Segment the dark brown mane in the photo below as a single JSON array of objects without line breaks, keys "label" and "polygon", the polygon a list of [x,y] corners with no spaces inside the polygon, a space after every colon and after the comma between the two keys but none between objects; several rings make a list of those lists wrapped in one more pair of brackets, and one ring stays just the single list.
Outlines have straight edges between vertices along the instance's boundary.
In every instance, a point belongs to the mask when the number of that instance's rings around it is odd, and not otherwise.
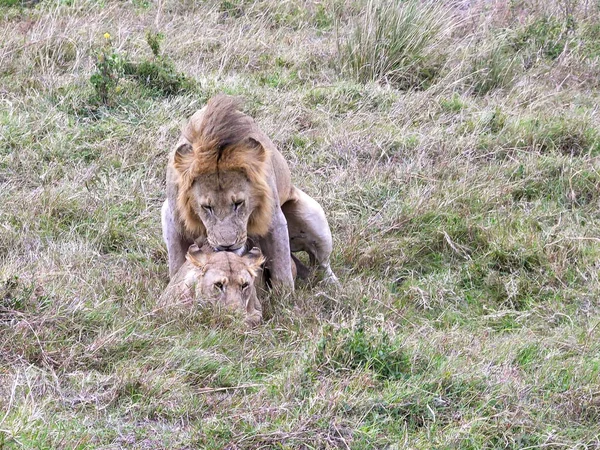
[{"label": "dark brown mane", "polygon": [[213,158],[220,159],[223,155],[224,150],[231,147],[239,145],[252,134],[253,128],[253,123],[251,119],[238,110],[242,102],[239,99],[221,94],[214,97],[208,102],[204,116],[204,119],[198,128],[191,137],[195,154],[201,154],[210,153]]}]

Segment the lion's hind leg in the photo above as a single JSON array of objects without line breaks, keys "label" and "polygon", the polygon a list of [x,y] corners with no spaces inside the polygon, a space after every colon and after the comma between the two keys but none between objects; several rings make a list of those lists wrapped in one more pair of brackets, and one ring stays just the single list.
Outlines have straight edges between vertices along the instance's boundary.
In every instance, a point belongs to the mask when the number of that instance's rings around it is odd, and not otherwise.
[{"label": "lion's hind leg", "polygon": [[337,279],[330,266],[330,257],[333,246],[331,232],[324,212],[319,203],[295,186],[292,198],[281,207],[287,221],[290,244],[290,251],[295,252],[304,251],[308,253],[311,265],[316,266],[324,281],[337,282]]}]

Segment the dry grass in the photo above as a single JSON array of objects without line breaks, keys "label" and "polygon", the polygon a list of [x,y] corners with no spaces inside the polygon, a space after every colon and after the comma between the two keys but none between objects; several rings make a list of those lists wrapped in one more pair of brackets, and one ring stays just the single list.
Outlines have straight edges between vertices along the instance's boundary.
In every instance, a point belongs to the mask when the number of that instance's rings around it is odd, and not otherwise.
[{"label": "dry grass", "polygon": [[[593,2],[436,2],[443,25],[417,47],[403,46],[399,64],[363,78],[343,69],[354,64],[343,51],[377,57],[385,43],[361,40],[355,33],[363,2],[186,1],[44,1],[34,4],[0,0],[0,448],[188,448],[459,448],[463,449],[538,448],[600,449],[599,269],[600,247],[600,122],[597,111],[599,10]],[[334,236],[333,266],[344,287],[301,286],[293,298],[266,297],[267,323],[252,332],[202,310],[186,316],[158,310],[155,303],[167,283],[166,251],[161,239],[159,213],[163,198],[166,158],[184,119],[217,91],[244,96],[247,110],[276,142],[290,164],[295,182],[325,206]],[[108,31],[112,52],[152,74],[152,86],[144,76],[123,74],[106,105],[99,101],[90,82]],[[183,90],[160,90],[155,81],[166,78],[177,87],[181,72],[195,81]],[[159,60],[146,43],[146,32],[164,34]],[[411,74],[405,67],[436,68]]]}]

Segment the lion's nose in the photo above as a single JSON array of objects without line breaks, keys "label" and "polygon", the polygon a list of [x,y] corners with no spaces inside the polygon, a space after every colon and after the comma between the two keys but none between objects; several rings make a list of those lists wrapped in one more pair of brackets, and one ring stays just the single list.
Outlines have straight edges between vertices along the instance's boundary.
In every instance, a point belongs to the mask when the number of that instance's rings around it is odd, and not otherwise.
[{"label": "lion's nose", "polygon": [[234,244],[230,244],[232,245],[220,245],[215,248],[219,251],[229,251],[233,249],[234,248]]}]

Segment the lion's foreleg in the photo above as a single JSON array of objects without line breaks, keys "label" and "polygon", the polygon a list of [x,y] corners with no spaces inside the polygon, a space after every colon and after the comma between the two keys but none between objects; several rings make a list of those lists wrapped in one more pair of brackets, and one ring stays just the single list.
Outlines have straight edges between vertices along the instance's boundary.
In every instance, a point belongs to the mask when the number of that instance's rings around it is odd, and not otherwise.
[{"label": "lion's foreleg", "polygon": [[294,287],[294,282],[291,264],[289,238],[286,219],[278,205],[275,209],[272,223],[269,232],[265,236],[260,239],[260,247],[266,259],[266,265],[269,270],[271,281],[274,286],[279,286],[288,291],[293,291]]},{"label": "lion's foreleg", "polygon": [[163,237],[166,244],[168,253],[169,277],[173,278],[185,261],[185,256],[190,244],[185,238],[180,235],[176,226],[174,215],[169,203],[169,200],[165,200],[161,210],[161,218]]}]

